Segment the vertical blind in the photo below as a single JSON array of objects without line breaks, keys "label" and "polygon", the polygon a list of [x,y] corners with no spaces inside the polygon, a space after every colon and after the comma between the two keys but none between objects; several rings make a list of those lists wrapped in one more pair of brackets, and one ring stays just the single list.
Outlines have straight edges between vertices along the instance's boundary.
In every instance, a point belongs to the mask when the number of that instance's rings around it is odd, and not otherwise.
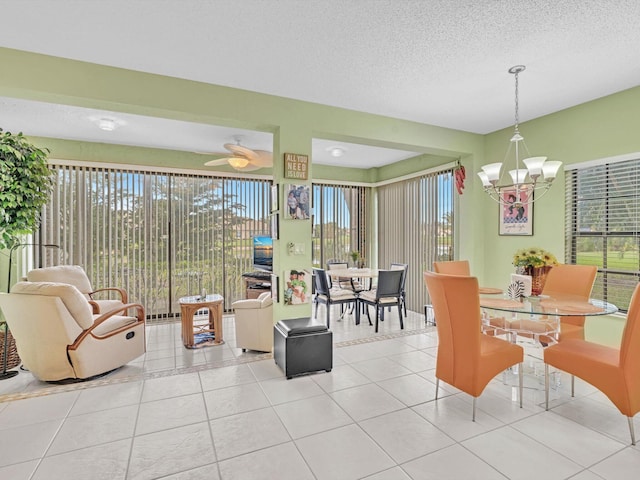
[{"label": "vertical blind", "polygon": [[224,295],[227,310],[234,300],[245,297],[242,273],[252,270],[252,236],[269,234],[269,203],[270,181],[239,179],[220,177],[61,165],[52,165],[55,179],[50,201],[44,209],[38,243],[59,245],[59,250],[46,249],[46,257],[36,259],[36,265],[76,264],[84,267],[94,287],[117,286],[127,289],[132,300],[143,304],[150,318],[173,316],[179,312],[178,300],[181,296],[199,294],[203,289]]},{"label": "vertical blind", "polygon": [[453,168],[410,179],[390,184],[378,188],[378,215],[379,241],[378,264],[381,268],[388,268],[392,262],[408,264],[406,287],[408,308],[419,312],[427,302],[427,293],[423,279],[423,271],[432,269],[433,260],[453,260],[454,238]]},{"label": "vertical blind", "polygon": [[620,310],[627,311],[633,291],[640,278],[639,242],[640,218],[640,159],[627,161],[602,164],[568,171],[565,177],[566,189],[565,255],[567,263],[572,263],[598,266],[598,273],[592,294],[617,305]]},{"label": "vertical blind", "polygon": [[319,184],[313,184],[313,230],[312,239],[313,255],[312,262],[314,266],[323,268],[328,260],[349,260],[349,253],[356,250],[364,259],[367,251],[367,234],[368,230],[367,221],[367,207],[370,203],[371,189],[367,187]]}]

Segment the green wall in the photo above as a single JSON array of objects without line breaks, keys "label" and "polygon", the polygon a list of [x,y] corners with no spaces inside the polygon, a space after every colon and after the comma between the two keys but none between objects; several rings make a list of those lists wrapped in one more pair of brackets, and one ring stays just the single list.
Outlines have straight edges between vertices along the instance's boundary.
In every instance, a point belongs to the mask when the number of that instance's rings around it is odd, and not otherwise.
[{"label": "green wall", "polygon": [[[312,138],[332,139],[414,151],[446,158],[471,158],[483,156],[483,138],[479,135],[370,114],[213,85],[2,48],[0,48],[0,64],[5,65],[0,71],[0,96],[11,97],[195,122],[271,132],[274,136],[273,155],[276,160],[271,174],[277,183],[284,183],[282,163],[283,153],[288,152],[311,155]],[[201,169],[202,157],[188,153],[49,139],[37,139],[51,149],[51,158]],[[311,264],[311,228],[300,228],[300,221],[281,221],[281,240],[274,245],[276,267],[280,275],[287,270]],[[309,178],[376,182],[379,176],[386,178],[393,174],[392,169],[358,171],[354,169],[330,169],[319,167],[316,175],[312,164]],[[283,308],[280,304],[276,309],[276,318],[292,318],[310,314],[310,305]],[[439,160],[430,158],[429,162],[414,160],[404,162],[396,167],[403,172],[423,170]],[[286,249],[287,242],[303,243],[306,248],[304,256],[288,256]],[[482,226],[476,223],[465,226],[462,233],[476,236],[482,233],[470,229]]]},{"label": "green wall", "polygon": [[[636,87],[521,124],[520,129],[531,155],[544,155],[563,162],[563,166],[586,161],[633,153],[640,152],[640,87]],[[564,173],[561,172],[548,193],[534,203],[534,236],[510,237],[498,235],[498,205],[481,193],[476,211],[486,226],[482,237],[483,253],[481,258],[476,258],[479,271],[484,271],[483,282],[488,285],[504,286],[509,282],[509,274],[515,269],[511,264],[511,256],[517,249],[530,246],[539,246],[556,254],[561,262],[564,258],[564,224],[565,220]],[[489,161],[502,161],[508,146],[509,139],[513,133],[513,127],[485,136],[485,158]],[[475,242],[476,238],[463,238],[462,242]],[[476,172],[482,164],[476,163]]]},{"label": "green wall", "polygon": [[[561,259],[564,252],[564,174],[560,174],[550,192],[534,204],[534,235],[530,237],[503,237],[498,235],[498,206],[484,194],[475,173],[483,164],[503,159],[513,127],[484,136],[370,114],[213,85],[7,49],[0,49],[0,96],[20,98],[271,132],[274,136],[274,159],[281,159],[284,151],[311,155],[312,138],[332,139],[421,152],[421,156],[382,168],[363,170],[311,165],[311,177],[320,180],[342,180],[373,183],[420,171],[459,158],[467,169],[466,189],[458,201],[457,232],[457,255],[470,260],[472,271],[486,285],[505,286],[512,271],[511,255],[518,248],[535,245],[551,250]],[[640,86],[632,89],[521,124],[521,131],[532,154],[549,156],[566,164],[640,151]],[[193,153],[37,138],[38,143],[51,149],[53,158],[115,163],[201,169],[202,157]],[[282,227],[283,240],[276,242],[276,261],[281,271],[297,267],[302,261],[310,264],[310,229],[294,228],[295,221],[284,221]],[[308,252],[303,258],[287,256],[285,246],[288,241],[305,243]],[[309,307],[302,306],[276,312],[284,319],[308,313]],[[272,171],[264,170],[255,173],[273,175],[277,182],[283,182],[280,163]],[[220,167],[219,171],[229,171],[229,167]]]}]

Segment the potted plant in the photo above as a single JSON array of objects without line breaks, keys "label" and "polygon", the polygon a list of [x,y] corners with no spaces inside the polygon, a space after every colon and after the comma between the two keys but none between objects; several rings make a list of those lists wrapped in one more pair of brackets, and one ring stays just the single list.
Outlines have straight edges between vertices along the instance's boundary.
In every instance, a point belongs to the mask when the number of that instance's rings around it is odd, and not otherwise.
[{"label": "potted plant", "polygon": [[[41,210],[47,201],[51,184],[51,174],[46,161],[48,151],[34,146],[21,133],[15,134],[0,129],[0,251],[8,250],[10,256],[19,244],[22,236],[33,232],[39,224]],[[8,376],[6,370],[14,367],[15,361],[20,362],[15,353],[15,344],[3,319],[0,315],[0,350],[0,359],[1,377]],[[7,292],[10,287],[10,266],[7,278]]]},{"label": "potted plant", "polygon": [[532,277],[532,295],[540,295],[544,286],[548,272],[553,266],[559,264],[555,255],[547,251],[537,247],[532,247],[519,250],[514,254],[513,261],[513,265],[516,266],[518,272]]},{"label": "potted plant", "polygon": [[359,252],[357,251],[351,251],[350,254],[349,254],[352,259],[353,263],[353,265],[356,269],[358,267],[358,263],[357,263],[360,256]]},{"label": "potted plant", "polygon": [[51,184],[51,174],[46,161],[48,151],[37,147],[32,144],[24,137],[22,133],[14,134],[4,131],[0,127],[0,250],[10,249],[19,244],[21,236],[33,232],[39,224],[41,210],[47,201]]}]

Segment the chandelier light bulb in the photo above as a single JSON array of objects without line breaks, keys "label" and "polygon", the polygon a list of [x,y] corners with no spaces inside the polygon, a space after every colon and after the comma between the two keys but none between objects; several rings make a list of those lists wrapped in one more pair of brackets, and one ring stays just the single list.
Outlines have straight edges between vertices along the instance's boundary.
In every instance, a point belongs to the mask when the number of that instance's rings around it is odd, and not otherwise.
[{"label": "chandelier light bulb", "polygon": [[[542,156],[534,157],[529,156],[521,160],[519,154],[524,153],[529,154],[524,139],[519,130],[519,82],[518,75],[527,68],[523,65],[516,65],[507,71],[515,77],[515,99],[514,132],[512,136],[503,162],[484,165],[478,175],[481,180],[485,192],[494,200],[502,205],[509,206],[532,203],[548,191],[562,163],[558,161],[547,161],[547,157]],[[502,166],[504,162],[505,168],[511,178],[511,183],[502,183]],[[514,195],[502,195],[503,191],[512,189],[521,192],[520,199],[515,199]],[[514,164],[508,165],[508,161],[511,155],[515,155]],[[540,193],[534,196],[532,192],[540,190]],[[539,181],[542,175],[543,180]],[[521,168],[521,163],[525,168]]]}]

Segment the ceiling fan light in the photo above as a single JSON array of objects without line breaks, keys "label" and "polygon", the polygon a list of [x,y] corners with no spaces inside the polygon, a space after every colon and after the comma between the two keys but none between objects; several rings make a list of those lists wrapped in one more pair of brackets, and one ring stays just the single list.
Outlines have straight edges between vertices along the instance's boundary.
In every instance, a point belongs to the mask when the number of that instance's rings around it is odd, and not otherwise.
[{"label": "ceiling fan light", "polygon": [[233,168],[237,169],[241,169],[245,167],[249,164],[249,162],[246,158],[238,157],[230,157],[229,159],[228,157],[228,162]]}]

